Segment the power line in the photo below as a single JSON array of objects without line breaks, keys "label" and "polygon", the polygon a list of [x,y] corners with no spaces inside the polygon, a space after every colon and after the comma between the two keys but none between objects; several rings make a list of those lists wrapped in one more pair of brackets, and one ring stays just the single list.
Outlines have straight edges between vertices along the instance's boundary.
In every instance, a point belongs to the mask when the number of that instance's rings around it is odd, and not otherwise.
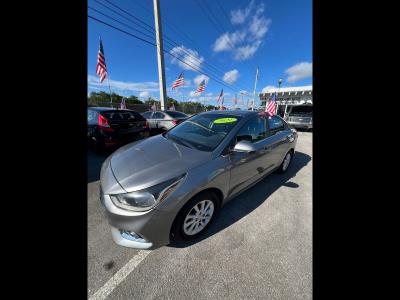
[{"label": "power line", "polygon": [[[235,50],[236,48],[231,41],[230,37],[229,36],[229,32],[223,27],[225,26],[220,25],[219,21],[212,12],[211,8],[208,5],[207,0],[203,0],[202,2],[199,0],[195,0],[195,1],[203,12],[203,13],[210,21],[219,32],[221,35],[225,35],[225,30],[227,34],[228,34],[227,38],[227,42],[231,48],[231,50]],[[248,61],[244,60],[242,61],[248,65],[248,66],[252,68],[256,68],[256,66]],[[203,3],[206,8],[207,8],[207,13],[206,11],[200,3]],[[219,26],[215,26],[216,22],[212,20],[214,19],[218,22]],[[232,26],[233,32],[235,31],[235,30]],[[207,14],[210,13],[210,16]],[[228,21],[229,23],[229,19],[228,17]],[[222,29],[222,30],[219,29],[223,28]]]},{"label": "power line", "polygon": [[[178,57],[174,55],[169,52],[164,50],[163,52],[164,52],[174,57],[180,61],[193,69],[215,81],[220,84],[230,89],[235,92],[237,92],[238,91],[232,88],[232,87],[227,85],[223,82],[204,72],[198,69],[192,65],[182,60]],[[126,31],[119,28],[108,23],[98,19],[92,16],[88,15],[88,17],[114,29],[133,37],[153,46],[156,46],[156,44],[139,37]]]},{"label": "power line", "polygon": [[[155,36],[150,36],[118,20],[93,8],[89,6],[89,8],[108,18],[113,20],[131,29],[136,31],[149,38],[153,39],[154,37]],[[137,25],[137,23],[128,18],[105,5],[95,0],[97,2],[103,5],[104,7],[109,9],[120,16],[136,25]],[[200,64],[204,62],[186,50],[182,48],[181,49],[181,50],[198,62]],[[171,42],[169,38],[168,38],[164,41],[171,47],[179,46],[177,43]],[[154,33],[154,28],[152,32],[146,28],[144,28],[147,32]],[[137,18],[139,21],[147,25],[151,28],[153,27],[149,26],[149,25]],[[214,73],[214,71],[209,71],[210,73]],[[214,75],[218,77],[218,75],[212,74]],[[143,26],[139,26],[142,28],[144,27]],[[172,49],[167,49],[170,50]]]},{"label": "power line", "polygon": [[[145,25],[152,30],[147,29],[126,17],[117,12],[113,9],[105,5],[99,1],[97,0],[93,0],[98,3],[104,7],[112,11],[120,16],[136,25],[150,33],[154,33],[154,28],[150,25],[133,15],[117,5],[112,3],[108,0],[104,0],[108,3],[109,3],[121,11],[137,20],[141,23]],[[211,69],[211,67],[214,71],[209,70],[210,73],[218,72],[224,75],[225,75],[225,72],[219,69],[205,61],[202,61],[191,53],[189,52],[185,49],[179,46],[179,44],[174,41],[165,35],[164,35],[166,42],[171,46],[176,46],[180,47],[180,49],[199,63],[200,64],[204,63],[203,64],[207,66]],[[233,86],[233,84],[228,83],[228,84]],[[217,77],[218,75],[213,74]],[[112,17],[107,16],[110,18]],[[123,25],[127,26],[126,24]]]},{"label": "power line", "polygon": [[154,36],[151,36],[138,30],[135,28],[112,17],[97,10],[98,9],[93,8],[90,6],[87,7],[90,9],[91,9],[96,12],[110,19],[127,27],[147,37],[147,38],[154,39]]},{"label": "power line", "polygon": [[[164,15],[163,18],[162,23],[171,29],[177,34],[184,40],[189,44],[193,44],[197,47],[196,48],[204,50],[201,46],[200,46],[185,33],[177,29],[177,27],[171,22],[167,23],[168,17],[167,19]],[[152,10],[151,10],[143,5],[142,3],[141,5],[141,1],[131,1],[140,7],[148,13],[146,14],[153,15]]]}]

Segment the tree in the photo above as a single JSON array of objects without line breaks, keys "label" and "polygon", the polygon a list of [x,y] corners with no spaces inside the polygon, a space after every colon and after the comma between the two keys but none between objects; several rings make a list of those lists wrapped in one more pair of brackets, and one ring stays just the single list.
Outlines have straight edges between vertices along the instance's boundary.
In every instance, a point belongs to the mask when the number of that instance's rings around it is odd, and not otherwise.
[{"label": "tree", "polygon": [[132,95],[126,98],[126,103],[133,104],[142,104],[144,103],[140,100],[139,100],[137,96]]}]

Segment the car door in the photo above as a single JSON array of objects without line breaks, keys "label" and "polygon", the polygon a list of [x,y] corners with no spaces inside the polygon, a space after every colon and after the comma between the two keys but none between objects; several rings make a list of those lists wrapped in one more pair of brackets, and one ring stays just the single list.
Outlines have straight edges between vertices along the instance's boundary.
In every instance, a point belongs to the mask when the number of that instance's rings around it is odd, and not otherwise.
[{"label": "car door", "polygon": [[267,148],[270,153],[270,158],[276,168],[282,163],[284,157],[290,148],[290,143],[293,141],[294,137],[292,132],[280,117],[276,116],[268,117],[268,137],[269,143]]},{"label": "car door", "polygon": [[158,128],[155,126],[157,125],[156,121],[153,116],[154,116],[155,112],[150,112],[149,116],[147,113],[146,115],[148,115],[148,117],[144,117],[147,119],[149,126],[150,129],[154,129]]},{"label": "car door", "polygon": [[152,120],[154,123],[154,128],[159,129],[164,127],[163,120],[165,117],[166,116],[162,113],[157,111],[155,112],[154,112],[152,116]]},{"label": "car door", "polygon": [[230,195],[236,194],[260,178],[265,173],[264,157],[265,153],[264,148],[264,140],[267,136],[266,119],[259,116],[255,116],[244,124],[239,131],[231,144],[235,144],[243,139],[251,142],[255,145],[257,150],[254,152],[249,153],[239,152],[232,152],[230,155],[230,181],[229,185]]}]

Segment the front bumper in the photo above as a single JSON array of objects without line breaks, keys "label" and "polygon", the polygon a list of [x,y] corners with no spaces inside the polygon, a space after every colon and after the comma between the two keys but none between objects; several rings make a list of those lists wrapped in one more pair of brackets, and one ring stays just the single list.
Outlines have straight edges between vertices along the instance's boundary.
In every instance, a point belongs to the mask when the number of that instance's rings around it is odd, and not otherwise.
[{"label": "front bumper", "polygon": [[[115,206],[108,195],[101,195],[101,201],[105,208],[108,221],[111,227],[112,238],[116,244],[127,247],[141,249],[154,249],[169,244],[170,240],[170,231],[175,214],[166,212],[155,209],[143,212],[134,212],[121,209]],[[121,231],[126,231],[133,232],[142,238],[145,241],[137,241],[126,238]]]}]

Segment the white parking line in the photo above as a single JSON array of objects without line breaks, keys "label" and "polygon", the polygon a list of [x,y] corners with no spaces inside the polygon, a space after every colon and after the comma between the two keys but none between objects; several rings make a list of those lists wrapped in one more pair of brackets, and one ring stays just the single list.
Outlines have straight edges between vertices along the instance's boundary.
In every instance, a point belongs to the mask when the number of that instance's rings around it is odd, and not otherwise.
[{"label": "white parking line", "polygon": [[94,294],[88,299],[93,300],[104,299],[127,277],[145,258],[151,251],[147,250],[141,250],[127,263],[119,270]]}]

